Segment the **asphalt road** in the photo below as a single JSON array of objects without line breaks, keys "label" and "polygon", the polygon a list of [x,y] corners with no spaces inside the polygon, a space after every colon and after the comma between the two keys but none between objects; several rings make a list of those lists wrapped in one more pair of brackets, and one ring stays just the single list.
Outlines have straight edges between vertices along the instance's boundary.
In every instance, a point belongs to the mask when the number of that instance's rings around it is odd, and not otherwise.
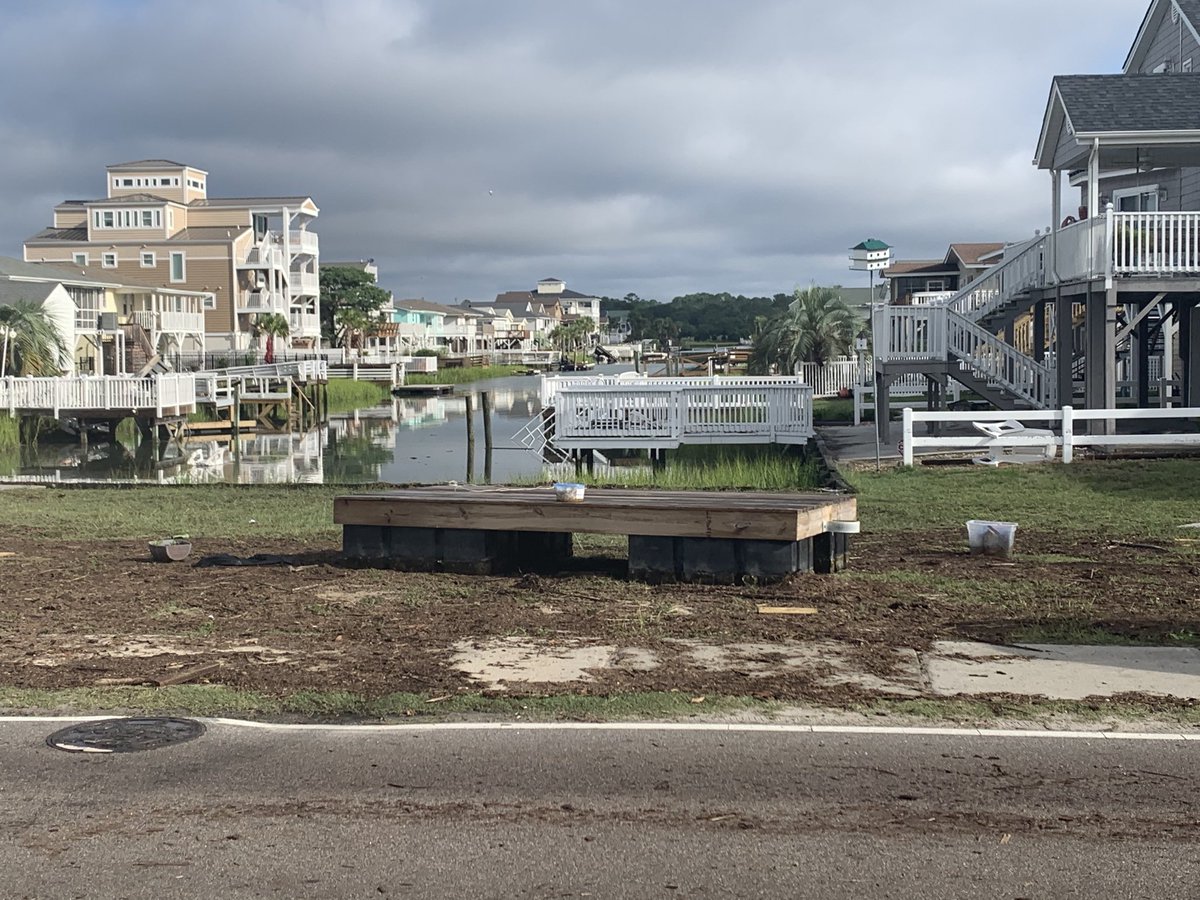
[{"label": "asphalt road", "polygon": [[1200,742],[836,734],[508,729],[346,733],[265,731],[217,724],[193,743],[141,753],[104,756],[67,753],[47,747],[43,738],[60,724],[4,723],[0,725],[0,896],[7,898],[338,897],[747,897],[1194,898],[1200,895]]}]

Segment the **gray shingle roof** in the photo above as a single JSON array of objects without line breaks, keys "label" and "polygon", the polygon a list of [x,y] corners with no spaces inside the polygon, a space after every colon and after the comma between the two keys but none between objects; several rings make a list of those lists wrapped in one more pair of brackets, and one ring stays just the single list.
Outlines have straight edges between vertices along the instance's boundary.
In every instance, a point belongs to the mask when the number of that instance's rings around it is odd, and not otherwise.
[{"label": "gray shingle roof", "polygon": [[298,206],[312,199],[307,196],[276,196],[272,197],[213,198],[192,201],[188,206],[192,207],[237,207],[255,205],[279,205]]},{"label": "gray shingle roof", "polygon": [[114,206],[140,204],[153,204],[174,202],[160,196],[142,192],[138,192],[117,197],[86,201],[87,205]]},{"label": "gray shingle roof", "polygon": [[1054,80],[1076,133],[1187,131],[1200,131],[1200,78],[1193,74],[1155,75],[1119,75],[1082,75],[1058,76]]},{"label": "gray shingle roof", "polygon": [[46,241],[87,242],[87,230],[85,225],[71,228],[59,228],[49,227],[43,229],[29,239],[26,243]]},{"label": "gray shingle roof", "polygon": [[146,159],[144,160],[131,161],[112,165],[106,167],[110,170],[134,169],[157,168],[164,168],[168,167],[175,168],[194,168],[186,164],[164,159]]},{"label": "gray shingle roof", "polygon": [[190,227],[179,231],[170,238],[171,241],[184,241],[223,242],[232,240],[250,229],[250,225],[242,226],[223,226],[208,226]]},{"label": "gray shingle roof", "polygon": [[41,263],[32,263],[9,257],[0,256],[0,278],[34,278],[57,282],[61,281],[74,284],[82,283],[109,284],[114,283],[103,279],[89,278],[82,269],[67,264],[57,265]]},{"label": "gray shingle roof", "polygon": [[0,303],[11,303],[17,301],[27,301],[38,303],[44,302],[58,286],[58,282],[44,282],[12,281],[0,278]]},{"label": "gray shingle roof", "polygon": [[392,308],[404,310],[431,312],[445,315],[478,317],[480,313],[465,307],[450,306],[419,299],[394,300]]}]

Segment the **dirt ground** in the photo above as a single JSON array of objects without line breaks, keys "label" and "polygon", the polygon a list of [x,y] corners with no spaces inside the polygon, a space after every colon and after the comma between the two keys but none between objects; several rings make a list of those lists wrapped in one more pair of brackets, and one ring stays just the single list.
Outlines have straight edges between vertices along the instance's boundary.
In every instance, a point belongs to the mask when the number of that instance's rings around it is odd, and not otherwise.
[{"label": "dirt ground", "polygon": [[[606,671],[575,691],[671,690],[838,703],[857,698],[857,689],[813,683],[811,674],[706,669],[690,663],[679,647],[687,640],[717,643],[834,640],[850,645],[861,669],[885,676],[896,663],[895,647],[923,648],[936,639],[968,637],[999,642],[1088,629],[1114,638],[1164,642],[1193,641],[1200,632],[1200,565],[1186,548],[1070,542],[1052,535],[1022,534],[1019,555],[1010,563],[970,557],[959,532],[859,536],[852,547],[851,572],[836,576],[799,576],[782,585],[729,587],[695,585],[651,586],[624,580],[620,545],[585,544],[572,571],[553,576],[488,577],[411,573],[343,566],[336,545],[198,540],[190,560],[172,564],[151,563],[144,543],[129,541],[75,542],[32,540],[12,529],[0,532],[0,684],[33,689],[157,683],[176,674],[209,667],[197,680],[276,695],[306,690],[341,690],[372,696],[401,691],[437,693],[479,689],[449,661],[455,642],[506,637],[649,648],[662,662],[655,669]],[[291,555],[294,565],[247,568],[194,567],[196,558],[216,553]],[[816,616],[759,615],[756,604],[813,606]]]}]

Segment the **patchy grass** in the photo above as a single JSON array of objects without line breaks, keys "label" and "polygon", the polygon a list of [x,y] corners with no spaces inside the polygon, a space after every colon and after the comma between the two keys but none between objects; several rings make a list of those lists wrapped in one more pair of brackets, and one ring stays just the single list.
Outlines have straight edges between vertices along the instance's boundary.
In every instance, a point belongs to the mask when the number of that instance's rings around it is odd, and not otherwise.
[{"label": "patchy grass", "polygon": [[341,532],[332,522],[333,497],[348,490],[345,486],[274,485],[268,486],[198,485],[169,487],[105,488],[14,490],[0,492],[0,527],[18,528],[26,535],[54,539],[122,539],[185,533],[195,537],[241,538],[246,537],[334,538]]},{"label": "patchy grass", "polygon": [[0,449],[8,449],[18,447],[20,443],[18,420],[6,413],[0,415]]},{"label": "patchy grass", "polygon": [[236,690],[220,685],[188,685],[159,688],[86,688],[51,690],[0,688],[0,709],[54,712],[97,711],[187,714],[201,716],[237,715],[279,717],[378,719],[433,719],[467,715],[553,720],[597,721],[682,718],[755,710],[768,715],[781,708],[780,704],[743,697],[694,697],[685,693],[665,692],[630,693],[600,696],[570,694],[538,697],[490,697],[466,692],[449,695],[395,693],[373,698],[346,691],[303,691],[279,697],[257,692]]},{"label": "patchy grass", "polygon": [[980,700],[942,699],[898,700],[883,699],[851,707],[864,715],[887,716],[903,716],[947,722],[993,726],[1005,720],[1014,720],[1053,724],[1085,724],[1090,725],[1115,719],[1135,721],[1148,719],[1175,725],[1200,725],[1200,706],[1166,701],[1161,704],[1127,701],[1117,698],[1096,698],[1092,700],[1071,701],[1057,700]]},{"label": "patchy grass", "polygon": [[1087,461],[1066,465],[952,468],[919,467],[876,472],[863,470],[844,473],[859,494],[859,513],[866,527],[875,532],[915,532],[930,529],[961,528],[968,519],[986,519],[1017,522],[1021,529],[1034,529],[1102,538],[1151,540],[1195,536],[1195,532],[1181,531],[1178,526],[1200,520],[1200,483],[1195,459]]}]

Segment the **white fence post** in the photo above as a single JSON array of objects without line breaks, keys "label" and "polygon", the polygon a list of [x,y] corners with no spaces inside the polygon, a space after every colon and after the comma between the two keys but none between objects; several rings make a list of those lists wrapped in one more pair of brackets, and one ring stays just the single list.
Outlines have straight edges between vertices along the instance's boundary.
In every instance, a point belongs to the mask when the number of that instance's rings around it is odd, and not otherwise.
[{"label": "white fence post", "polygon": [[905,407],[902,411],[902,461],[904,466],[909,467],[913,466],[914,462],[913,457],[913,409],[910,407]]},{"label": "white fence post", "polygon": [[1073,421],[1074,411],[1072,406],[1068,405],[1062,408],[1062,460],[1064,464],[1070,464],[1073,459]]}]

